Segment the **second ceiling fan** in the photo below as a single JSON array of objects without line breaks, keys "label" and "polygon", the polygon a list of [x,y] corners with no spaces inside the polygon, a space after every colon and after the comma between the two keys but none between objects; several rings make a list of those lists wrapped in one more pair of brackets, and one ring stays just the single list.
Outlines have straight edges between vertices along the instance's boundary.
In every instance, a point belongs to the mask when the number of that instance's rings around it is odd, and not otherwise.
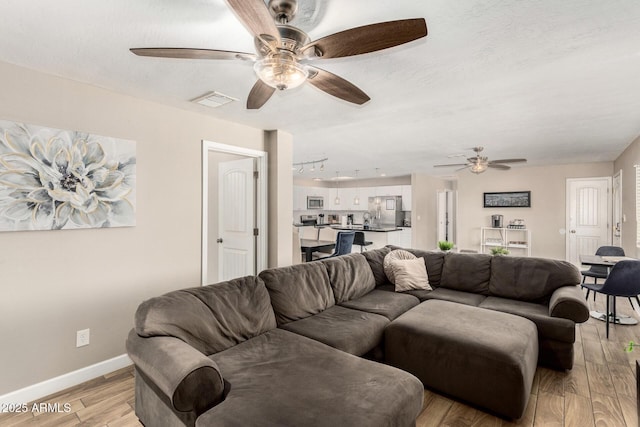
[{"label": "second ceiling fan", "polygon": [[298,28],[287,24],[293,19],[297,10],[297,0],[270,0],[268,6],[261,0],[226,0],[228,5],[254,37],[256,54],[221,50],[190,48],[135,48],[129,49],[135,54],[141,56],[188,59],[210,59],[227,60],[234,59],[255,61],[254,68],[258,78],[247,99],[247,109],[259,109],[267,102],[276,90],[284,90],[296,87],[307,81],[322,91],[349,102],[361,105],[370,99],[362,90],[346,80],[327,71],[309,64],[312,60],[348,57],[377,51],[400,45],[427,36],[426,22],[423,18],[399,20],[362,26],[340,32],[312,41],[307,34]]},{"label": "second ceiling fan", "polygon": [[479,155],[485,149],[481,146],[473,147],[473,151],[477,154],[473,157],[467,158],[467,163],[434,165],[434,167],[462,167],[457,170],[468,169],[473,173],[479,174],[490,168],[501,170],[509,170],[510,166],[504,163],[520,163],[528,161],[523,158],[489,160],[488,157]]}]

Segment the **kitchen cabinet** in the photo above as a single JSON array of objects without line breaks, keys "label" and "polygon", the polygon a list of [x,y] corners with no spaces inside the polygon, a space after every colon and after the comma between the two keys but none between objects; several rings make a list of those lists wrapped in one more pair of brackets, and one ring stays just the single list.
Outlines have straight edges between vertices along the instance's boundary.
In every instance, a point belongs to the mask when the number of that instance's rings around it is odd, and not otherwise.
[{"label": "kitchen cabinet", "polygon": [[375,189],[377,189],[376,194],[378,196],[397,196],[402,195],[402,186],[398,185],[395,185],[391,186],[380,186]]},{"label": "kitchen cabinet", "polygon": [[305,210],[307,209],[306,205],[307,187],[297,186],[293,186],[293,207],[294,211],[297,210]]},{"label": "kitchen cabinet", "polygon": [[395,245],[404,248],[412,248],[412,232],[411,228],[405,227],[400,227],[398,231],[390,233],[388,239],[388,244]]}]

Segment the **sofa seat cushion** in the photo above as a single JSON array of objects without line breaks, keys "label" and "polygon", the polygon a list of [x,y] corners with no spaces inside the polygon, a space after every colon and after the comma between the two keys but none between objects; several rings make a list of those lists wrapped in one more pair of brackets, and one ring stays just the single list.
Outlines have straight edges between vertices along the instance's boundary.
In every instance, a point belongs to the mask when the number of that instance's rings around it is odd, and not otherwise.
[{"label": "sofa seat cushion", "polygon": [[339,303],[363,296],[375,288],[375,279],[372,271],[365,257],[361,254],[357,253],[353,253],[345,256],[334,257],[321,261],[326,266],[330,284],[333,290],[336,303]]},{"label": "sofa seat cushion", "polygon": [[420,300],[414,296],[402,293],[395,293],[379,290],[373,290],[373,291],[359,298],[343,302],[339,305],[349,308],[359,310],[384,316],[389,320],[393,320],[402,314],[420,303]]},{"label": "sofa seat cushion", "polygon": [[491,275],[491,264],[492,256],[484,254],[469,254],[447,253],[444,258],[444,265],[440,282],[440,286],[446,288],[461,291],[471,292],[478,294],[489,295],[489,283]]},{"label": "sofa seat cushion", "polygon": [[401,370],[338,351],[318,342],[283,330],[277,329],[212,356],[230,386],[225,400],[199,417],[195,425],[200,427],[261,425],[265,427],[286,426],[368,426],[373,427],[413,425],[422,408],[423,398],[423,387],[419,380],[412,375]]},{"label": "sofa seat cushion", "polygon": [[425,300],[429,300],[434,299],[448,301],[473,306],[479,306],[487,297],[483,295],[467,292],[460,291],[444,288],[438,288],[425,295]]},{"label": "sofa seat cushion", "polygon": [[324,262],[312,262],[286,267],[269,269],[261,272],[259,276],[264,282],[268,290],[278,326],[305,318],[321,312],[335,304],[335,298],[330,283],[328,274]]},{"label": "sofa seat cushion", "polygon": [[380,344],[385,327],[390,322],[385,316],[339,306],[333,306],[325,311],[310,317],[280,326],[286,330],[308,337],[348,353],[360,356],[365,354]]},{"label": "sofa seat cushion", "polygon": [[548,307],[546,305],[489,296],[478,306],[483,308],[512,314],[520,316],[528,319],[535,323],[537,327],[540,341],[544,339],[549,340],[554,340],[567,343],[573,343],[575,340],[575,324],[572,320],[550,316]]},{"label": "sofa seat cushion", "polygon": [[178,338],[207,355],[221,351],[276,327],[275,316],[265,284],[258,277],[249,276],[211,285],[175,291],[144,301],[138,308],[135,315],[135,330],[140,337],[169,336]]},{"label": "sofa seat cushion", "polygon": [[[428,295],[433,290],[426,290],[422,289],[420,290],[412,290],[400,292],[396,292],[396,293],[403,295],[410,295],[418,298],[421,302],[426,300]],[[389,284],[384,285],[376,287],[376,291],[377,290],[388,292],[395,292],[395,286],[395,285],[389,283]]]}]

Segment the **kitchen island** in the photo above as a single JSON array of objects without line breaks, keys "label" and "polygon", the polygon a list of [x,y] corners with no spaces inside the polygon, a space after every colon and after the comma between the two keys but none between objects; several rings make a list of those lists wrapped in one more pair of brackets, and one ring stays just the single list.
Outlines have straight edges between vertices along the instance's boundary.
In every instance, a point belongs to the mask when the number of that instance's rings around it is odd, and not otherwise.
[{"label": "kitchen island", "polygon": [[[365,235],[365,240],[372,242],[372,245],[366,247],[368,249],[376,249],[381,248],[387,245],[393,245],[405,247],[410,247],[411,229],[392,226],[371,226],[367,228],[360,224],[359,224],[345,226],[339,225],[329,225],[329,227],[338,231],[363,231]],[[360,247],[354,245],[352,252],[360,252]],[[409,239],[407,245],[407,233]]]}]

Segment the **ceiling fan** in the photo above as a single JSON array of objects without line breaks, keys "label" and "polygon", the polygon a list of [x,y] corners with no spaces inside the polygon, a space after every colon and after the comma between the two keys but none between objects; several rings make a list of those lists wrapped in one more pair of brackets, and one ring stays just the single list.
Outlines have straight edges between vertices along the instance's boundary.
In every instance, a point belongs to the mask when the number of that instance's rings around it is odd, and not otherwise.
[{"label": "ceiling fan", "polygon": [[284,90],[296,87],[307,81],[322,91],[349,102],[361,105],[370,100],[366,93],[348,81],[327,71],[309,64],[312,60],[347,57],[381,50],[400,45],[427,36],[426,21],[422,18],[393,21],[367,25],[343,31],[312,41],[305,32],[288,24],[295,15],[297,8],[297,0],[270,0],[267,6],[263,0],[225,0],[229,6],[253,36],[257,54],[219,50],[191,48],[133,48],[129,50],[139,56],[188,59],[213,59],[230,60],[234,59],[254,61],[254,67],[258,80],[251,90],[247,100],[247,109],[259,109],[267,102],[276,90]]},{"label": "ceiling fan", "polygon": [[512,168],[504,163],[520,163],[528,161],[522,158],[493,160],[488,160],[488,157],[480,155],[484,148],[480,146],[471,149],[477,154],[473,157],[466,158],[468,163],[435,165],[434,167],[462,167],[458,170],[469,168],[472,173],[479,174],[490,168],[501,170],[508,170]]}]

